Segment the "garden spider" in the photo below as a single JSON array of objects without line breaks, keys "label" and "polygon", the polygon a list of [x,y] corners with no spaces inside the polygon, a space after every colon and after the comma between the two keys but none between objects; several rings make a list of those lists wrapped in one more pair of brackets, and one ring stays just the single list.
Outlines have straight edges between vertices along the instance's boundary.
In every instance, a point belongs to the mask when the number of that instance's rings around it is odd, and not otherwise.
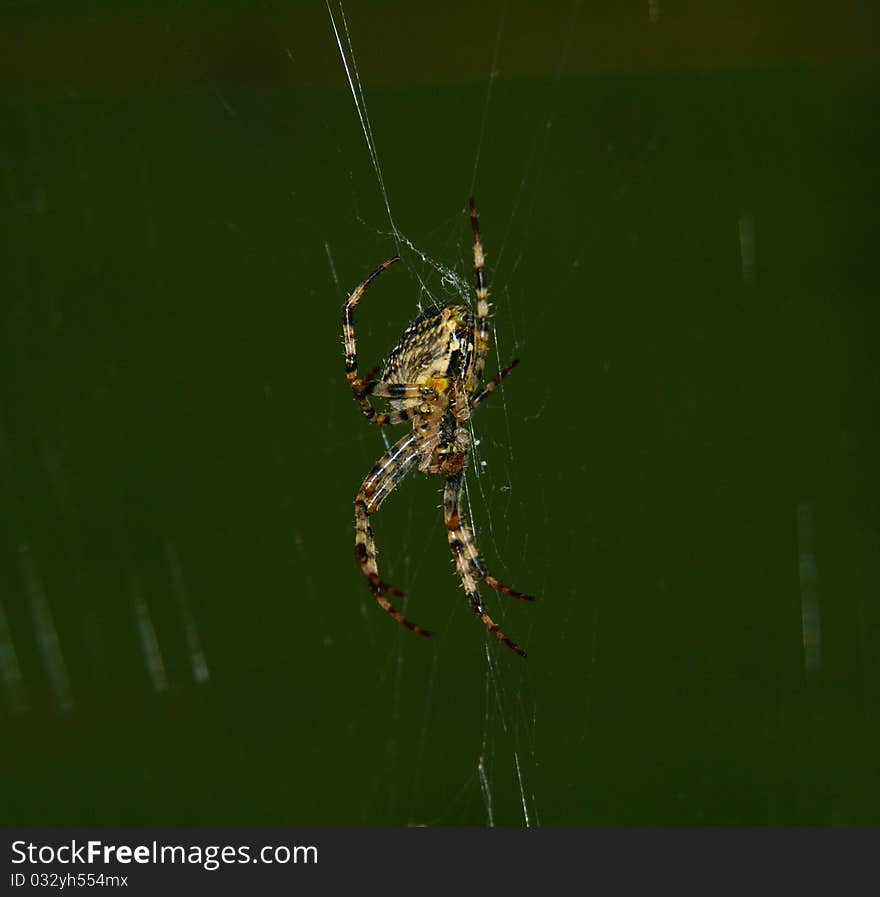
[{"label": "garden spider", "polygon": [[[381,427],[412,420],[412,429],[380,458],[363,482],[355,500],[356,526],[356,557],[380,606],[402,625],[427,638],[432,634],[406,618],[392,606],[386,595],[402,596],[402,592],[380,580],[370,518],[415,464],[424,473],[446,476],[443,504],[448,539],[463,586],[473,611],[500,641],[524,658],[525,652],[507,637],[486,613],[476,582],[480,579],[496,590],[525,601],[534,598],[507,587],[489,574],[479,554],[461,502],[464,468],[471,443],[468,422],[473,411],[501,382],[519,362],[515,358],[494,379],[478,390],[488,351],[488,305],[484,255],[473,198],[470,202],[477,303],[476,314],[466,305],[431,305],[410,324],[389,356],[380,379],[375,379],[376,369],[362,379],[359,375],[353,312],[366,289],[376,277],[400,259],[396,256],[383,263],[349,296],[342,309],[342,320],[346,375],[354,395],[369,421]],[[392,411],[380,414],[372,404],[371,397],[389,399]]]}]

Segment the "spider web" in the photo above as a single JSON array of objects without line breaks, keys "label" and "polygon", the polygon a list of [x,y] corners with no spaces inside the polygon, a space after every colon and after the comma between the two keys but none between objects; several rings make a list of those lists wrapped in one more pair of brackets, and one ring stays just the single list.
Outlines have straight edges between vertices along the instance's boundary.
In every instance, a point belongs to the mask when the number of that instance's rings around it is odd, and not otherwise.
[{"label": "spider web", "polygon": [[[447,822],[458,800],[466,800],[468,792],[478,786],[487,825],[510,824],[510,819],[499,817],[497,808],[499,792],[516,793],[520,825],[529,827],[541,824],[541,804],[534,785],[535,772],[539,763],[535,747],[537,715],[534,703],[526,698],[531,692],[528,669],[520,668],[516,682],[505,665],[498,662],[494,640],[487,632],[484,652],[483,721],[479,738],[461,749],[472,751],[472,773],[450,806],[441,808],[430,822]],[[423,272],[426,268],[438,281],[445,296],[454,295],[473,305],[472,262],[460,256],[458,269],[437,260],[407,236],[396,221],[368,110],[367,95],[360,74],[354,40],[342,2],[326,3],[333,35],[389,226],[387,234],[394,242],[398,254],[417,262],[406,267],[419,284],[419,311],[425,303],[441,302]],[[496,536],[495,493],[511,493],[515,463],[510,411],[502,385],[498,397],[503,414],[507,460],[507,481],[496,485],[480,452],[480,439],[472,418],[468,421],[471,432],[470,475],[464,478],[465,502],[477,544],[491,548],[493,563],[498,563],[499,551]],[[491,240],[495,257],[490,282],[495,301],[492,306],[509,305],[511,297],[506,285],[517,269],[523,253],[522,247],[502,280],[497,277],[510,242],[512,224],[518,216],[531,219],[535,198],[534,186],[544,159],[555,112],[554,96],[545,105],[547,113],[529,142],[506,234]],[[477,187],[487,125],[508,13],[505,5],[500,14],[492,52],[468,193],[473,196]],[[429,736],[432,702],[441,686],[436,652],[426,685],[413,796],[418,792],[424,748]],[[400,708],[400,684],[404,674],[404,659],[399,642],[390,674],[393,679],[392,744],[396,743],[400,727],[406,724]],[[493,361],[487,368],[487,380],[492,374],[492,363],[499,371],[513,354],[501,341],[493,314],[491,329]],[[569,44],[565,38],[551,85],[554,94],[565,67]],[[333,282],[340,288],[329,244],[325,244]],[[458,229],[466,219],[463,213],[450,225]],[[577,2],[571,10],[571,24],[580,9]],[[426,821],[411,817],[410,824],[421,824]],[[486,520],[486,529],[478,528],[478,520]],[[381,431],[386,447],[390,444],[385,431]]]}]

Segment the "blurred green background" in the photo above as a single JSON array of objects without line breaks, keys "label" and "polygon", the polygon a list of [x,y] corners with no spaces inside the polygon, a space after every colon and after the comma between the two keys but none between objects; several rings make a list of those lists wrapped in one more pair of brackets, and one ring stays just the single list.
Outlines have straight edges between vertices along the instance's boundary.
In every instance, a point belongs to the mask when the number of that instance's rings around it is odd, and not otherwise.
[{"label": "blurred green background", "polygon": [[408,591],[408,615],[439,634],[431,644],[400,629],[376,607],[353,557],[352,498],[384,446],[346,392],[338,315],[344,294],[398,249],[325,6],[280,3],[52,4],[37,1],[0,12],[0,205],[5,225],[0,366],[0,824],[859,824],[880,822],[880,538],[876,243],[880,146],[875,14],[870,6],[638,4],[345,4],[344,11],[394,222],[415,248],[365,296],[359,319],[364,370],[387,353],[426,297],[457,298],[431,258],[471,278],[467,198],[476,195],[489,262],[496,331],[489,373],[517,354],[523,363],[474,421],[481,442],[469,494],[483,556],[501,581],[542,596],[534,606],[487,594],[489,610],[530,653],[525,662],[495,643],[469,611],[448,556],[437,480],[412,475],[374,520],[383,576]]}]

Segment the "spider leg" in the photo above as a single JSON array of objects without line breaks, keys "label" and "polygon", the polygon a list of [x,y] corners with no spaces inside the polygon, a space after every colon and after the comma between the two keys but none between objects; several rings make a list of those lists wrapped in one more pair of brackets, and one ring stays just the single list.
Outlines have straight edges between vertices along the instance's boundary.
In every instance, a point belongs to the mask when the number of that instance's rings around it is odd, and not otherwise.
[{"label": "spider leg", "polygon": [[474,407],[487,398],[490,393],[495,390],[502,381],[519,363],[519,359],[514,358],[495,378],[474,395],[471,401],[471,406]]},{"label": "spider leg", "polygon": [[377,382],[368,385],[367,390],[370,395],[377,397],[393,399],[429,399],[435,397],[437,393],[431,386],[424,384],[412,384]]},{"label": "spider leg", "polygon": [[484,581],[492,587],[518,598],[526,600],[533,600],[532,596],[517,592],[502,585],[485,570],[476,548],[471,530],[462,511],[460,498],[463,473],[458,473],[448,478],[444,491],[444,513],[449,542],[461,581],[472,608],[489,630],[503,643],[522,657],[526,656],[525,651],[505,635],[498,625],[486,613],[477,585],[475,576]]},{"label": "spider leg", "polygon": [[351,294],[343,305],[342,314],[343,339],[345,348],[345,366],[346,376],[355,398],[359,403],[366,417],[372,422],[379,426],[395,424],[407,419],[406,415],[401,416],[400,412],[379,413],[370,400],[370,388],[375,371],[371,372],[364,380],[360,378],[358,372],[358,361],[354,323],[354,310],[364,292],[376,277],[399,260],[397,255],[382,264],[369,275]]},{"label": "spider leg", "polygon": [[382,581],[379,576],[374,538],[369,519],[379,508],[385,499],[403,479],[418,459],[420,443],[417,433],[409,433],[383,455],[364,480],[355,500],[356,534],[355,554],[361,568],[368,580],[376,601],[390,616],[409,629],[428,638],[433,634],[409,620],[393,607],[386,594],[402,597],[403,593]]},{"label": "spider leg", "polygon": [[[476,547],[472,530],[461,509],[460,494],[462,473],[447,480],[447,486],[444,495],[444,508],[448,510],[450,500],[458,510],[458,526],[452,529],[449,528],[449,512],[446,510],[448,537],[453,554],[464,556],[474,574],[492,588],[519,600],[534,601],[535,596],[517,591],[503,584],[489,573]],[[454,479],[458,479],[458,483],[449,484]]]},{"label": "spider leg", "polygon": [[471,221],[473,233],[473,245],[477,306],[477,341],[474,362],[474,373],[477,380],[481,377],[488,353],[489,345],[489,328],[488,317],[489,313],[488,292],[485,270],[485,256],[482,243],[477,215],[473,198],[471,198],[469,204]]},{"label": "spider leg", "polygon": [[[375,380],[375,370],[368,377],[361,381],[361,387],[355,394],[359,400],[363,397],[371,396],[390,399],[419,399],[426,402],[436,398],[437,392],[433,387],[425,384],[392,384]],[[379,413],[374,413],[369,419],[377,425],[393,425],[410,420],[412,416],[412,411],[405,408]]]}]

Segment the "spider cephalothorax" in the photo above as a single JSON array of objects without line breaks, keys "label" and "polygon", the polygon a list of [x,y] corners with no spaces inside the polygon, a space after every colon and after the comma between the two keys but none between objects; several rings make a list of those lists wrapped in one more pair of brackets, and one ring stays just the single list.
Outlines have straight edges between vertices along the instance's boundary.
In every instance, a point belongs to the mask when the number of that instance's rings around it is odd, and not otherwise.
[{"label": "spider cephalothorax", "polygon": [[[424,636],[431,634],[407,619],[393,607],[386,596],[403,594],[379,579],[372,529],[368,520],[414,465],[425,473],[446,476],[443,505],[448,539],[465,592],[475,613],[503,643],[524,657],[526,653],[505,635],[486,613],[477,586],[478,579],[506,594],[529,601],[533,598],[504,586],[488,573],[475,545],[472,531],[460,504],[464,467],[471,446],[468,422],[473,411],[517,364],[515,359],[482,389],[478,389],[488,351],[488,305],[484,255],[473,199],[469,208],[473,231],[477,306],[476,313],[466,305],[431,305],[410,324],[390,354],[379,379],[359,377],[353,316],[355,307],[368,286],[383,271],[399,260],[397,256],[380,265],[348,298],[342,309],[346,375],[355,396],[369,420],[380,426],[412,421],[412,430],[383,455],[365,479],[356,498],[356,556],[381,607],[402,624]],[[372,404],[371,397],[387,398],[392,410],[381,414]]]}]

